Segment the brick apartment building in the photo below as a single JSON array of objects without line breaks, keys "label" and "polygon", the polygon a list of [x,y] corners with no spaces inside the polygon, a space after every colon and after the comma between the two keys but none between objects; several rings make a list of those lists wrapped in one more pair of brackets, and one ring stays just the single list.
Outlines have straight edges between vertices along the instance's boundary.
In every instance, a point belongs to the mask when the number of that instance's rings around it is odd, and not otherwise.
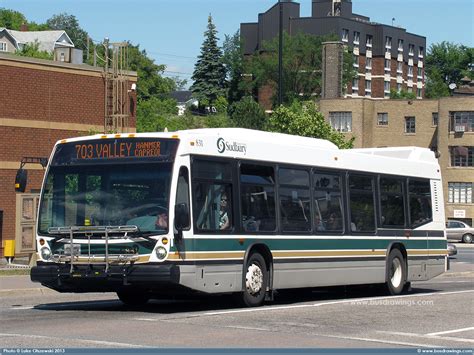
[{"label": "brick apartment building", "polygon": [[[291,35],[299,32],[316,35],[336,34],[354,55],[354,67],[358,72],[358,78],[347,84],[346,97],[361,97],[384,98],[389,97],[391,89],[412,92],[419,98],[423,98],[425,89],[424,76],[424,59],[426,44],[426,38],[415,34],[409,33],[403,28],[371,22],[369,17],[352,13],[352,0],[312,0],[312,12],[311,17],[300,17],[300,4],[296,2],[282,2],[276,4],[264,13],[258,14],[258,23],[241,23],[240,31],[244,46],[244,54],[251,55],[257,52],[264,52],[263,43],[278,36],[279,30],[279,10],[281,5],[283,13],[283,29]],[[259,102],[268,100],[267,96],[272,94],[272,90],[265,86],[265,93],[259,93]]]},{"label": "brick apartment building", "polygon": [[348,137],[355,137],[355,148],[403,146],[416,146],[430,148],[437,154],[442,171],[446,218],[465,221],[472,226],[474,219],[474,96],[462,95],[436,100],[378,100],[365,98],[351,99],[331,99],[319,101],[320,109],[332,127],[342,132]]},{"label": "brick apartment building", "polygon": [[[20,57],[6,54],[0,54],[0,76],[2,80],[0,84],[1,99],[0,108],[0,239],[1,243],[0,256],[3,256],[4,241],[16,239],[16,255],[31,253],[35,248],[34,240],[37,203],[44,171],[40,164],[25,164],[28,171],[28,185],[24,194],[15,193],[15,176],[23,157],[49,157],[55,142],[60,139],[87,134],[92,131],[100,132],[104,131],[105,101],[105,81],[102,69],[85,65],[74,65],[66,63]],[[130,114],[129,131],[135,131],[135,105],[131,105],[134,109]],[[130,83],[138,81],[136,72],[129,72],[127,78]],[[132,94],[130,99],[135,100]]]}]

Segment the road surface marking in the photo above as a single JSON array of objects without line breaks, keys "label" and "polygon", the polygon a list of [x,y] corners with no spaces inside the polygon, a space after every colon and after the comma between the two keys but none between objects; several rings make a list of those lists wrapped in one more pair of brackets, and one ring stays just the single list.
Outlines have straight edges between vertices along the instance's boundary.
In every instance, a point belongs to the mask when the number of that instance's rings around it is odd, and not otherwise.
[{"label": "road surface marking", "polygon": [[13,310],[25,310],[32,309],[35,307],[33,306],[17,306],[15,307],[10,308]]},{"label": "road surface marking", "polygon": [[446,340],[448,341],[461,342],[474,343],[473,339],[458,338],[450,337],[444,337],[427,334],[423,335],[424,334],[408,333],[400,332],[380,331],[376,331],[379,333],[383,333],[391,335],[398,335],[406,337],[418,337],[428,339]]},{"label": "road surface marking", "polygon": [[[429,336],[434,336],[448,334],[462,332],[470,330],[474,330],[474,327],[467,327],[469,328],[464,328],[452,330],[439,332],[431,333],[425,335]],[[474,344],[474,340],[470,342],[473,342]]]},{"label": "road surface marking", "polygon": [[224,326],[227,328],[233,328],[238,329],[249,330],[266,331],[271,331],[270,329],[266,328],[249,327],[241,326]]},{"label": "road surface marking", "polygon": [[151,348],[151,346],[146,346],[134,344],[103,341],[87,339],[82,339],[76,338],[74,339],[62,337],[64,336],[58,337],[44,336],[40,335],[20,334],[4,333],[0,333],[0,337],[18,337],[36,339],[47,339],[65,341],[72,340],[80,342],[84,342],[98,345],[113,346],[128,348],[134,347],[137,348]]},{"label": "road surface marking", "polygon": [[414,347],[421,348],[419,347],[436,348],[440,348],[445,346],[425,344],[413,343],[397,341],[384,340],[380,339],[362,338],[358,337],[344,336],[329,335],[321,334],[316,334],[314,335],[325,337],[341,339],[354,340],[369,342],[381,343],[386,344],[401,345]]},{"label": "road surface marking", "polygon": [[298,305],[284,306],[273,306],[257,308],[249,308],[234,310],[227,311],[207,312],[196,316],[211,316],[220,315],[241,313],[258,312],[273,311],[303,308],[320,307],[329,305],[333,305],[351,303],[371,302],[376,301],[389,299],[391,300],[403,298],[414,297],[423,297],[441,295],[459,294],[466,293],[474,293],[474,290],[464,290],[462,291],[441,292],[425,293],[415,294],[396,296],[383,296],[379,297],[359,298],[355,298],[343,300],[324,302],[319,303]]}]

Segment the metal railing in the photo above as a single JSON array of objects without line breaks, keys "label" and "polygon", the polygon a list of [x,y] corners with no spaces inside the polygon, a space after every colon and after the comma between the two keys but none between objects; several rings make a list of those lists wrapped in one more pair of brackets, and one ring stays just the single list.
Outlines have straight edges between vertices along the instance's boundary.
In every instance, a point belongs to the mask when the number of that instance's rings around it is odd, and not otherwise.
[{"label": "metal railing", "polygon": [[[70,272],[73,272],[75,264],[81,264],[93,262],[104,262],[106,266],[105,272],[107,273],[111,262],[123,262],[136,261],[139,257],[138,253],[128,254],[109,254],[109,239],[119,239],[128,238],[128,233],[135,233],[139,231],[138,227],[134,225],[124,225],[122,226],[81,226],[59,227],[53,227],[48,229],[48,233],[52,235],[68,235],[69,255],[66,254],[66,243],[64,249],[64,254],[54,254],[52,259],[58,262],[70,262]],[[91,237],[98,234],[104,235],[105,245],[105,255],[91,255]],[[87,238],[88,252],[87,257],[87,261],[83,262],[80,261],[81,253],[80,246],[76,254],[75,250],[74,237],[82,234]],[[111,234],[120,234],[120,237],[111,237]]]}]

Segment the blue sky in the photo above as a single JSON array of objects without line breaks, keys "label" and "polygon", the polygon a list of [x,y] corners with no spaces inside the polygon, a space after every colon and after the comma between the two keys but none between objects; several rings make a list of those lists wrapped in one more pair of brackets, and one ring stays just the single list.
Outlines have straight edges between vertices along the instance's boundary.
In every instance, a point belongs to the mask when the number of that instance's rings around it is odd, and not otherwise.
[{"label": "blue sky", "polygon": [[[0,0],[0,7],[12,9],[22,12],[31,21],[44,22],[54,14],[65,12],[75,15],[83,29],[95,40],[99,41],[108,36],[112,42],[128,40],[146,50],[156,63],[167,65],[167,75],[190,79],[196,58],[199,53],[207,23],[207,15],[211,13],[222,41],[225,34],[234,34],[241,22],[256,22],[258,13],[267,11],[277,0],[83,0]],[[431,43],[437,43],[445,40],[474,47],[474,0],[353,0],[353,11],[358,14],[369,16],[372,21],[388,24],[395,18],[394,25],[404,27],[409,32],[426,36],[428,49]],[[311,0],[300,0],[301,16],[306,17],[311,16]]]}]

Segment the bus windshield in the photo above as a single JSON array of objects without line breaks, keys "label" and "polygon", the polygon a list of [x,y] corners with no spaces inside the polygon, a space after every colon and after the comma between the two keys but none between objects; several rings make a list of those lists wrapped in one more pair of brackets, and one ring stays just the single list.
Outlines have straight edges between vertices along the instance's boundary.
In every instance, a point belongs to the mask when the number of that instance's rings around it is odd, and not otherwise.
[{"label": "bus windshield", "polygon": [[144,139],[101,140],[95,140],[78,143],[69,143],[58,146],[45,179],[40,206],[38,232],[44,235],[53,227],[88,226],[106,226],[133,225],[138,227],[140,232],[146,234],[160,234],[168,232],[168,220],[169,198],[173,162],[178,142],[172,140]]}]

